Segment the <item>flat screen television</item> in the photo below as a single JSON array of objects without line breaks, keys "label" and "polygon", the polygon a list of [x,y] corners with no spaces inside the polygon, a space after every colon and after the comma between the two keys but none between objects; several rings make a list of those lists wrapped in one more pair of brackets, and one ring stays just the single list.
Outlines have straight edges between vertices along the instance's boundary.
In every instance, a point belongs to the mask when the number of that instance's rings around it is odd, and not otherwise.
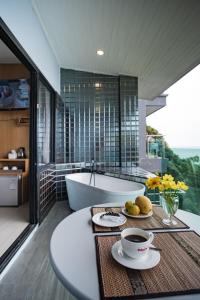
[{"label": "flat screen television", "polygon": [[29,108],[30,92],[30,87],[29,83],[27,79],[18,79],[14,80],[0,80],[0,110],[12,110],[25,109]]}]

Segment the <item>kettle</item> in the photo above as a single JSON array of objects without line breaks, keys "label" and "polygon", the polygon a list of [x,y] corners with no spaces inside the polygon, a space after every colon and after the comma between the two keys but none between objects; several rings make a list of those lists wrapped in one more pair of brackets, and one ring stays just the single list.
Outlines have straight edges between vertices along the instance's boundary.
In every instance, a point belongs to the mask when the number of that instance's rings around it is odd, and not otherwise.
[{"label": "kettle", "polygon": [[18,147],[17,153],[17,157],[18,159],[22,159],[26,157],[25,150],[25,148],[24,147],[20,147],[19,149]]}]

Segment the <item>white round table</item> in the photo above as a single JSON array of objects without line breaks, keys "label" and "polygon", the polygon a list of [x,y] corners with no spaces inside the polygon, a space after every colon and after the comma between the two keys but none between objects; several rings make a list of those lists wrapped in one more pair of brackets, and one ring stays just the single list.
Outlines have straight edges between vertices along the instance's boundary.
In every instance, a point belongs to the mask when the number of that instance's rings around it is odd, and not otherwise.
[{"label": "white round table", "polygon": [[[64,219],[56,228],[53,233],[50,244],[50,257],[52,266],[57,276],[69,292],[78,299],[83,299],[98,300],[100,299],[98,275],[97,270],[95,244],[94,237],[95,235],[92,230],[91,221],[91,215],[90,208],[86,208],[73,213]],[[190,228],[200,234],[200,217],[191,213],[180,210],[178,210],[176,216],[190,226]],[[188,300],[193,299],[200,299],[200,294],[195,294],[191,295],[166,297],[160,297],[155,299],[169,300],[180,299]],[[119,206],[119,203],[115,204],[108,203],[101,206]]]}]

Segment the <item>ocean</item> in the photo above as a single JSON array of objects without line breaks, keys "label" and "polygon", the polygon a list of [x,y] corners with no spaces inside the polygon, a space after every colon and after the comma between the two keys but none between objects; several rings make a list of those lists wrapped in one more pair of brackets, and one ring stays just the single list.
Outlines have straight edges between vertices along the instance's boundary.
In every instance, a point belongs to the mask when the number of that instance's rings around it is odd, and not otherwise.
[{"label": "ocean", "polygon": [[172,150],[173,150],[175,154],[179,155],[180,158],[186,158],[195,156],[199,156],[200,158],[200,148],[172,148]]}]

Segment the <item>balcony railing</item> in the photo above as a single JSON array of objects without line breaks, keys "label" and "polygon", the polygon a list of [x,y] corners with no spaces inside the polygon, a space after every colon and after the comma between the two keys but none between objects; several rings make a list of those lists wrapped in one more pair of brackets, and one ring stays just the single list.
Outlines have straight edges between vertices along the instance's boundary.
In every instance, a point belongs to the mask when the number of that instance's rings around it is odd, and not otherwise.
[{"label": "balcony railing", "polygon": [[148,158],[165,158],[165,148],[164,137],[161,135],[147,135],[146,138],[146,148],[147,152],[146,154]]}]

